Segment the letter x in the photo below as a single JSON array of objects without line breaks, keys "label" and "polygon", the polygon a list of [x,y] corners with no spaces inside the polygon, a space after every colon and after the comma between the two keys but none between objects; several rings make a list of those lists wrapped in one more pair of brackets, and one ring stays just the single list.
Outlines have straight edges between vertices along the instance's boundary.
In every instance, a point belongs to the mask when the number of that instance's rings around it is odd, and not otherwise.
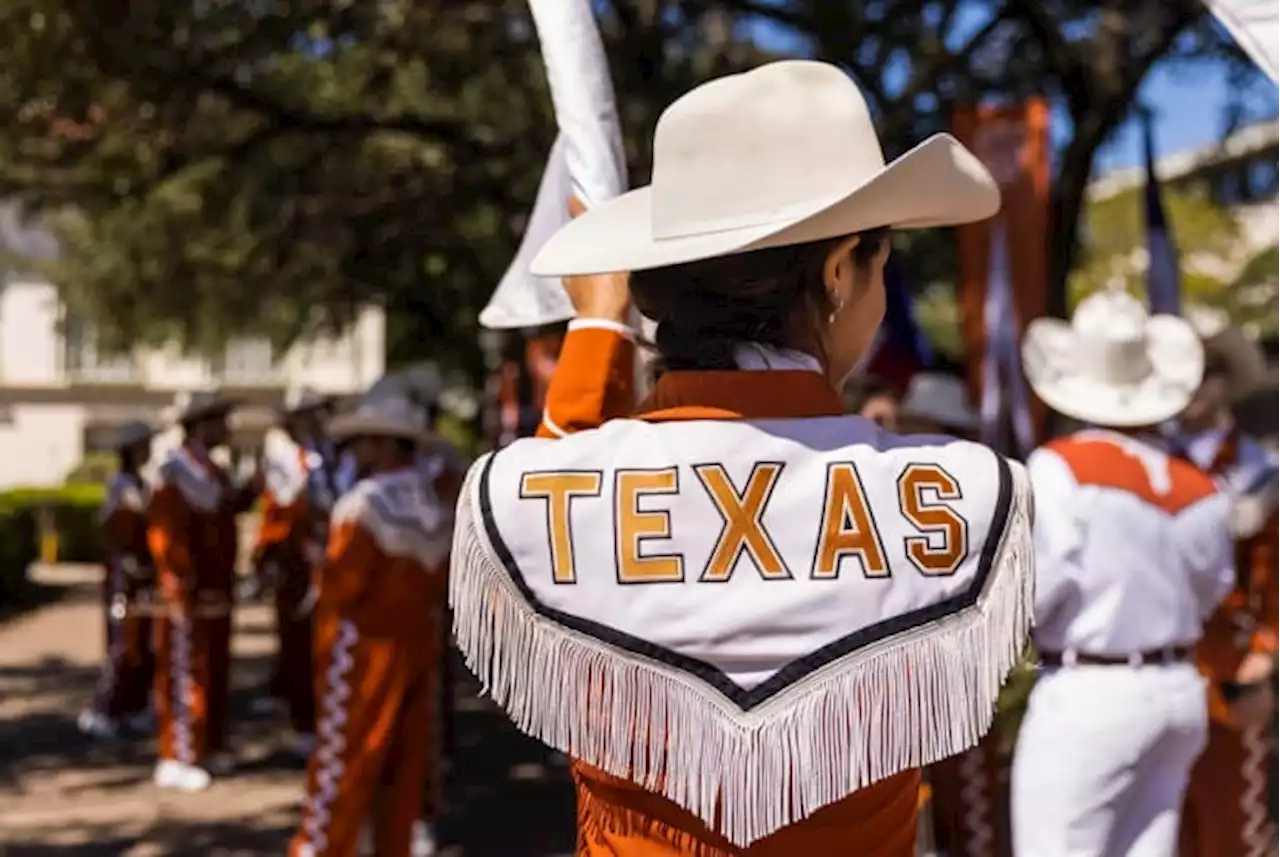
[{"label": "letter x", "polygon": [[793,578],[783,559],[764,528],[761,520],[766,504],[784,466],[779,463],[756,463],[744,489],[740,494],[721,464],[698,465],[693,469],[724,522],[720,535],[700,579],[704,582],[725,582],[729,580],[743,550],[747,551],[762,577],[768,580],[787,580]]}]

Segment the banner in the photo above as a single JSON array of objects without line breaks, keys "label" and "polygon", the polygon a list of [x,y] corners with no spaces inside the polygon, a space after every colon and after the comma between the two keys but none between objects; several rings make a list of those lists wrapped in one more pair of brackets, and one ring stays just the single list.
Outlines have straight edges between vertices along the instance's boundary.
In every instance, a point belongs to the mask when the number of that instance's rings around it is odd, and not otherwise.
[{"label": "banner", "polygon": [[528,270],[529,262],[547,239],[569,219],[568,200],[572,193],[588,208],[623,193],[627,183],[625,160],[612,83],[601,40],[589,0],[530,0],[530,8],[538,35],[557,122],[560,133],[551,152],[525,236],[512,263],[479,319],[482,325],[491,329],[537,327],[571,318],[574,313],[558,279],[533,277]]},{"label": "banner", "polygon": [[1147,246],[1149,258],[1147,279],[1149,308],[1152,313],[1181,315],[1181,284],[1179,270],[1179,260],[1173,235],[1167,221],[1160,188],[1155,169],[1154,123],[1150,112],[1143,115],[1144,149],[1146,171],[1145,204],[1145,222],[1147,230]]},{"label": "banner", "polygon": [[980,107],[955,114],[953,133],[983,161],[1002,188],[1002,211],[989,221],[957,227],[959,277],[957,286],[967,378],[984,413],[984,439],[1005,451],[1027,452],[1043,433],[1045,408],[1030,392],[1022,375],[1018,347],[1028,322],[1045,313],[1050,179],[1049,106],[1038,97],[1012,107]]}]

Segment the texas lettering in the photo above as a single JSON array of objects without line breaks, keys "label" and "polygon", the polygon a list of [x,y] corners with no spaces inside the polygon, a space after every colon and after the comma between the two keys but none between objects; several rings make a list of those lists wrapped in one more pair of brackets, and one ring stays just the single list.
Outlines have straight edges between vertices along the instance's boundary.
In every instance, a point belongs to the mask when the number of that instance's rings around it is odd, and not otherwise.
[{"label": "texas lettering", "polygon": [[[890,576],[883,532],[875,525],[881,514],[898,516],[909,534],[901,537],[904,554],[919,573],[933,578],[954,575],[969,552],[968,524],[951,503],[963,497],[958,481],[936,463],[907,463],[897,473],[893,508],[872,508],[854,462],[829,462],[817,515],[796,517],[796,526],[812,528],[814,550],[806,568],[790,568],[763,521],[769,503],[784,475],[785,463],[757,461],[742,485],[735,482],[721,463],[651,469],[619,469],[607,475],[601,471],[571,470],[524,472],[520,479],[519,499],[544,505],[553,580],[558,584],[575,584],[578,575],[572,526],[574,511],[579,503],[609,503],[618,582],[626,584],[697,582],[713,584],[730,581],[744,555],[765,580],[794,580],[799,574],[813,580],[836,580],[854,567],[867,579]],[[691,493],[704,498],[720,519],[720,532],[703,567],[690,569],[683,554],[663,552],[659,543],[675,536],[682,522],[662,507],[661,498]]]}]

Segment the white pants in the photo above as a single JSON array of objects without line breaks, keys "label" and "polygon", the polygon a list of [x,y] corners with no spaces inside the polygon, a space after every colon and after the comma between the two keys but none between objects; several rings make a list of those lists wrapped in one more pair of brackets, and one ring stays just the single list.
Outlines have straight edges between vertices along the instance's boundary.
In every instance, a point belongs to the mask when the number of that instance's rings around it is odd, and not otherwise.
[{"label": "white pants", "polygon": [[1193,665],[1181,664],[1169,666],[1075,666],[1044,673],[1033,690],[1018,739],[1012,773],[1011,806],[1014,853],[1019,857],[1169,857],[1175,854],[1183,797],[1192,765],[1204,748],[1207,730],[1207,704],[1205,684]]}]

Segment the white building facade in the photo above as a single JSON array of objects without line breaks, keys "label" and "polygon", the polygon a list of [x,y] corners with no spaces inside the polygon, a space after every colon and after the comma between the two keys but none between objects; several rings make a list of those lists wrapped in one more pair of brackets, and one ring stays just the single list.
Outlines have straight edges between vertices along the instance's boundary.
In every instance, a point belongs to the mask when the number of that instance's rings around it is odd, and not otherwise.
[{"label": "white building facade", "polygon": [[385,324],[381,309],[367,308],[343,336],[300,343],[280,354],[267,341],[248,339],[231,341],[223,354],[212,360],[184,355],[179,348],[140,349],[126,356],[102,356],[94,348],[92,330],[68,320],[53,284],[16,276],[0,283],[0,490],[20,486],[57,486],[92,452],[103,450],[112,431],[125,420],[144,419],[160,425],[179,393],[200,389],[217,389],[246,403],[232,418],[241,450],[257,448],[287,390],[308,386],[325,393],[344,395],[361,392],[383,374],[385,366]]}]

